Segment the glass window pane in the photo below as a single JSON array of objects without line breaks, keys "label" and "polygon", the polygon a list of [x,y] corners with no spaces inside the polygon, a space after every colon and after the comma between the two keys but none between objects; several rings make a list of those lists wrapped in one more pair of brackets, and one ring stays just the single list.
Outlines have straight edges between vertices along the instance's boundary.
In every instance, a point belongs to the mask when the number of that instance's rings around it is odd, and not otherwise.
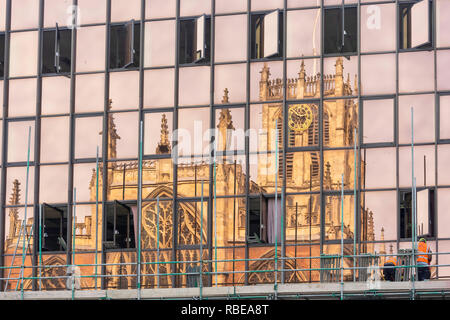
[{"label": "glass window pane", "polygon": [[[227,155],[229,156],[218,155],[216,159],[216,196],[226,196],[241,195],[245,194],[246,168],[246,164],[245,155]],[[218,172],[223,170],[229,173],[229,179],[222,179],[218,177]],[[197,189],[197,198],[201,193],[201,182],[199,187]],[[231,206],[230,210],[233,210]],[[213,173],[214,175],[214,168]]]},{"label": "glass window pane", "polygon": [[[280,166],[281,158],[279,153],[277,162],[277,155],[275,151],[269,152],[262,151],[257,153],[250,153],[249,158],[249,168],[250,166],[249,178],[252,182],[249,191],[250,194],[260,194],[261,192],[270,193],[281,192],[283,183],[283,165]],[[277,183],[277,189],[274,188]]]},{"label": "glass window pane", "polygon": [[67,202],[68,198],[68,166],[64,165],[55,165],[51,166],[40,166],[40,187],[39,191],[40,197],[39,202],[44,203],[63,203]]},{"label": "glass window pane", "polygon": [[250,152],[265,152],[269,151],[276,152],[276,141],[280,144],[282,143],[281,131],[283,126],[282,121],[283,118],[281,104],[268,104],[264,105],[250,105],[250,129],[248,133],[249,137],[249,144]]},{"label": "glass window pane", "polygon": [[164,107],[173,106],[174,102],[174,69],[159,69],[155,70],[144,70],[144,108],[160,107]]},{"label": "glass window pane", "polygon": [[380,51],[390,51],[395,50],[396,46],[396,4],[378,4],[374,5],[361,6],[361,52]]},{"label": "glass window pane", "polygon": [[320,55],[321,49],[320,39],[321,29],[321,10],[317,9],[309,10],[287,11],[287,57],[314,56]]},{"label": "glass window pane", "polygon": [[[287,95],[287,99],[298,99],[311,98],[315,97],[319,98],[321,90],[321,64],[319,59],[304,59],[300,60],[291,60],[287,61],[287,76],[288,80],[287,87],[288,94]],[[324,78],[324,89],[326,92],[333,88],[335,80],[327,77]]]},{"label": "glass window pane", "polygon": [[[27,167],[13,167],[7,168],[6,193],[6,197],[8,204],[15,205],[21,204],[25,204],[26,192],[28,195],[27,204],[32,204],[34,201],[33,193],[34,195],[34,167],[30,165],[28,172],[28,191],[27,188]],[[20,197],[13,197],[16,193]]]},{"label": "glass window pane", "polygon": [[178,139],[177,152],[179,156],[202,155],[208,156],[210,153],[210,134],[209,130],[210,116],[210,112],[209,108],[197,108],[193,109],[180,109],[178,119]]},{"label": "glass window pane", "polygon": [[105,70],[105,26],[95,26],[93,27],[82,27],[77,30],[77,54],[76,58],[77,72]]},{"label": "glass window pane", "polygon": [[164,18],[169,17],[175,17],[176,1],[177,0],[145,0],[146,15],[146,19]]},{"label": "glass window pane", "polygon": [[187,67],[179,69],[179,97],[180,105],[205,105],[210,103],[210,67]]},{"label": "glass window pane", "polygon": [[55,27],[55,24],[58,23],[58,26],[64,26],[72,24],[72,8],[73,0],[45,0],[44,9],[44,28]]},{"label": "glass window pane", "polygon": [[95,2],[91,0],[78,0],[78,12],[79,16],[78,19],[81,24],[100,23],[104,23],[106,20],[106,4],[107,0],[96,0]]},{"label": "glass window pane", "polygon": [[42,79],[42,114],[60,114],[69,113],[70,107],[70,79],[66,77],[47,77]]},{"label": "glass window pane", "polygon": [[437,52],[437,90],[449,90],[450,88],[450,77],[446,71],[447,70],[449,70],[450,66],[450,50],[440,50],[438,51]]},{"label": "glass window pane", "polygon": [[75,105],[75,109],[77,113],[82,112],[104,111],[104,103],[105,99],[104,92],[105,83],[104,74],[91,74],[87,75],[76,75]]},{"label": "glass window pane", "polygon": [[30,127],[31,127],[30,148],[30,161],[34,161],[34,154],[35,132],[35,125],[34,121],[21,121],[17,122],[8,122],[8,162],[26,162],[28,153],[28,140]]},{"label": "glass window pane", "polygon": [[37,28],[39,19],[39,12],[40,5],[39,7],[40,0],[24,0],[20,1],[11,1],[11,29],[13,30],[20,29],[24,29]]},{"label": "glass window pane", "polygon": [[247,15],[234,15],[232,16],[222,16],[216,17],[215,23],[215,30],[216,34],[215,39],[215,62],[234,61],[241,61],[246,59],[247,53]]},{"label": "glass window pane", "polygon": [[5,30],[6,12],[6,4],[7,0],[0,0],[0,31],[4,31]]},{"label": "glass window pane", "polygon": [[246,101],[246,64],[233,64],[231,65],[220,65],[215,67],[215,95],[214,102],[215,104],[226,103],[242,103]]},{"label": "glass window pane", "polygon": [[209,0],[180,0],[180,15],[183,16],[192,16],[206,14],[210,14],[211,12],[211,1]]},{"label": "glass window pane", "polygon": [[440,122],[440,139],[450,139],[450,96],[440,96],[439,104],[440,102],[439,108],[441,109],[439,110],[440,116],[439,114]]},{"label": "glass window pane", "polygon": [[[353,239],[354,235],[354,209],[355,203],[353,195],[345,195],[343,201],[343,206],[341,196],[331,196],[325,196],[325,240],[337,240],[341,239],[341,231],[342,215],[343,217],[344,232],[343,237],[345,239]],[[343,214],[341,211],[342,206],[343,208]],[[337,231],[332,232],[333,229]]]},{"label": "glass window pane", "polygon": [[95,158],[97,154],[97,145],[99,148],[99,157],[103,156],[102,155],[102,139],[103,121],[103,117],[83,117],[75,119],[75,158]]},{"label": "glass window pane", "polygon": [[132,20],[132,19],[136,20],[140,20],[141,15],[140,11],[141,7],[141,0],[111,0],[111,22],[126,21]]},{"label": "glass window pane", "polygon": [[396,59],[395,54],[389,54],[385,55],[365,55],[361,56],[361,76],[362,84],[361,93],[365,95],[374,95],[395,93],[396,89]]},{"label": "glass window pane", "polygon": [[251,101],[258,101],[283,100],[283,87],[282,83],[283,73],[283,66],[282,62],[271,62],[267,63],[258,62],[256,63],[251,63],[250,72],[250,95]]},{"label": "glass window pane", "polygon": [[371,143],[394,142],[394,99],[381,99],[379,100],[365,100],[363,103],[363,144]]},{"label": "glass window pane", "polygon": [[[177,196],[182,198],[187,197],[198,197],[202,195],[202,188],[201,190],[202,181],[204,182],[203,187],[203,196],[205,197],[209,189],[209,162],[207,157],[185,157],[181,158],[178,158],[177,177],[178,186],[177,189]],[[213,188],[213,185],[210,187]]]},{"label": "glass window pane", "polygon": [[[4,82],[0,80],[0,103],[4,104],[3,103],[3,88]],[[3,108],[0,108],[0,118],[3,118]]]},{"label": "glass window pane", "polygon": [[10,77],[29,76],[36,75],[37,71],[38,35],[38,32],[32,31],[34,32],[27,32],[11,33],[10,52]]},{"label": "glass window pane", "polygon": [[225,108],[223,109],[216,109],[215,114],[215,126],[216,124],[215,134],[217,138],[218,143],[217,147],[217,151],[244,150],[245,146],[245,130],[244,132],[245,124],[244,122],[245,118],[245,112],[243,108]]},{"label": "glass window pane", "polygon": [[10,80],[9,85],[9,117],[28,116],[36,114],[36,79],[19,79],[17,80]]},{"label": "glass window pane", "polygon": [[107,200],[137,200],[138,167],[137,160],[133,163],[125,162],[108,162],[108,179],[109,181],[107,187],[108,193]]},{"label": "glass window pane", "polygon": [[[74,164],[74,173],[73,177],[74,181],[74,188],[76,188],[76,196],[77,202],[96,202],[96,197],[97,175],[95,170],[96,168],[96,163],[80,164]],[[99,177],[99,182],[98,197],[100,202],[102,190],[101,183],[102,175],[100,172]],[[101,161],[99,165],[101,165]],[[95,211],[95,205],[94,208]]]},{"label": "glass window pane", "polygon": [[450,2],[443,0],[436,0],[436,21],[437,43],[437,47],[444,47],[450,45],[450,34],[448,31],[450,28],[450,22],[448,18],[447,18],[450,14]]},{"label": "glass window pane", "polygon": [[[17,267],[21,265],[22,257],[23,240],[24,240],[23,234],[21,234],[21,230],[25,217],[26,212],[26,234],[33,239],[32,233],[34,216],[34,210],[32,206],[27,206],[26,211],[24,207],[18,207],[5,209],[6,212],[5,217],[5,254],[11,255],[9,260],[6,255],[4,265],[8,267],[5,271],[5,275],[9,274],[10,278],[14,278],[14,271],[19,269],[9,269],[12,265]],[[10,279],[8,288],[13,291],[16,286],[15,281]],[[32,259],[28,256],[25,261],[25,266],[29,266],[33,264],[27,258]],[[28,250],[32,250],[32,239],[28,245]],[[25,268],[25,277],[32,276],[31,271],[28,276]],[[25,237],[26,241],[29,238]],[[13,254],[17,254],[14,257]]]},{"label": "glass window pane", "polygon": [[[448,213],[448,209],[450,206],[450,189],[437,189],[438,220],[439,221],[438,228],[438,236],[441,237],[446,237],[446,238],[450,237],[450,228],[447,227],[450,225],[450,216]],[[450,264],[450,253],[446,259],[448,265]],[[450,252],[450,246],[447,246],[447,250],[444,252]]]},{"label": "glass window pane", "polygon": [[284,0],[251,0],[251,10],[254,11],[263,10],[278,9],[276,8],[283,9],[284,7]]},{"label": "glass window pane", "polygon": [[173,112],[165,112],[163,113],[146,113],[144,116],[144,154],[165,154],[170,156],[172,151],[172,141],[171,143],[173,128]]},{"label": "glass window pane", "polygon": [[[363,207],[361,213],[361,220],[362,224],[361,233],[361,237],[363,240],[370,241],[397,240],[397,195],[396,191],[384,191],[382,192],[364,192],[361,194]],[[388,244],[384,244],[387,250],[383,251],[389,255],[389,249]]]},{"label": "glass window pane", "polygon": [[247,11],[247,0],[216,0],[215,5],[215,10],[216,14],[227,13],[240,12]]},{"label": "glass window pane", "polygon": [[115,72],[110,74],[110,98],[112,101],[112,110],[125,109],[137,109],[139,106],[139,71],[128,71],[126,72]]},{"label": "glass window pane", "polygon": [[[109,113],[109,136],[108,143],[109,147],[108,154],[108,159],[121,158],[136,158],[138,153],[139,140],[138,135],[139,131],[138,112],[127,112],[123,113]],[[115,131],[110,129],[115,128]]]},{"label": "glass window pane", "polygon": [[[295,243],[315,242],[320,240],[320,195],[316,194],[309,194],[307,195],[288,195],[286,198],[286,238],[291,241],[295,241]],[[302,250],[299,246],[298,251]]]},{"label": "glass window pane", "polygon": [[396,185],[396,148],[371,148],[361,150],[362,172],[362,188],[366,189],[385,188],[394,188]]},{"label": "glass window pane", "polygon": [[[435,146],[419,146],[414,148],[414,175],[416,179],[416,187],[427,186],[433,186],[435,183]],[[399,172],[399,187],[411,187],[412,183],[412,166],[411,147],[400,147],[399,150]]]},{"label": "glass window pane", "polygon": [[354,146],[355,140],[355,129],[358,133],[358,117],[359,109],[357,99],[342,99],[340,100],[328,100],[324,101],[323,110],[323,125],[324,131],[323,138],[324,146],[329,147],[343,147]]},{"label": "glass window pane", "polygon": [[318,103],[300,103],[298,104],[292,104],[288,106],[288,138],[288,147],[304,147],[319,146],[319,107]]},{"label": "glass window pane", "polygon": [[[325,77],[328,77],[328,82],[327,86],[329,87],[328,92],[329,93],[325,92],[325,96],[340,96],[357,95],[358,60],[359,59],[355,56],[343,58],[344,57],[332,58],[328,58],[324,59],[324,70],[323,70]],[[326,82],[324,80],[324,85]]]},{"label": "glass window pane", "polygon": [[312,151],[310,152],[302,152],[286,153],[286,158],[285,162],[286,166],[287,192],[303,192],[320,191],[320,151]]},{"label": "glass window pane", "polygon": [[354,186],[354,150],[334,150],[332,151],[324,151],[324,182],[323,188],[326,190],[340,190],[342,182],[342,175],[344,175],[344,190],[353,190]]},{"label": "glass window pane", "polygon": [[41,163],[51,163],[68,161],[69,149],[69,117],[52,117],[50,118],[42,118],[41,123],[41,152],[40,159]]},{"label": "glass window pane", "polygon": [[146,39],[145,44],[145,67],[166,66],[174,65],[175,61],[175,29],[176,25],[175,21],[172,20],[168,21],[147,22],[145,25],[145,35]]},{"label": "glass window pane", "polygon": [[429,91],[434,91],[434,65],[433,52],[408,52],[408,53],[399,53],[399,88],[400,92]]},{"label": "glass window pane", "polygon": [[418,143],[425,142],[435,142],[435,110],[434,106],[435,102],[435,96],[430,94],[431,95],[422,95],[400,96],[399,99],[399,144],[411,144],[411,108],[414,107],[414,142]]},{"label": "glass window pane", "polygon": [[438,153],[438,184],[441,185],[450,185],[450,170],[448,166],[450,162],[450,145],[438,145],[437,149]]}]

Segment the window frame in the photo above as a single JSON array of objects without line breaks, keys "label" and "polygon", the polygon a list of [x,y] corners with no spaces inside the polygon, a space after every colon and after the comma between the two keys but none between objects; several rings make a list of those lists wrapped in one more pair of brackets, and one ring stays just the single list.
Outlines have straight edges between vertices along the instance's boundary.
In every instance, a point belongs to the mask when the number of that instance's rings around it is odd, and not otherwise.
[{"label": "window frame", "polygon": [[[108,55],[109,61],[108,70],[138,70],[140,66],[141,47],[140,49],[141,22],[133,19],[125,22],[111,23],[109,27],[109,32]],[[120,45],[123,40],[126,44],[128,37],[128,32],[130,32],[130,46],[128,50],[129,61],[125,61],[127,57],[127,53],[124,53],[124,65],[119,66],[120,58]],[[125,39],[121,40],[119,36],[121,29],[125,31]],[[117,47],[113,51],[112,45],[117,43]],[[113,53],[115,53],[115,59],[113,59]],[[137,32],[139,36],[136,36]]]},{"label": "window frame", "polygon": [[[398,5],[398,48],[399,52],[418,50],[423,49],[432,50],[435,44],[433,32],[435,21],[433,15],[434,1],[430,0],[408,0],[410,1],[399,2]],[[423,1],[428,1],[428,42],[423,43],[412,48],[412,31],[413,27],[412,14],[412,9],[414,5],[418,4]],[[407,18],[407,25],[408,32],[406,42],[406,48],[404,41],[405,26],[403,20]]]},{"label": "window frame", "polygon": [[[323,41],[322,52],[323,56],[334,56],[338,55],[347,56],[357,55],[359,48],[359,35],[360,33],[358,23],[358,10],[357,5],[353,4],[348,5],[332,6],[324,8],[323,13],[322,19],[323,23]],[[341,46],[335,51],[328,51],[327,44],[326,36],[327,30],[327,26],[326,22],[327,20],[326,13],[332,10],[341,10],[338,16],[338,20],[340,23],[342,29],[336,29],[339,35],[337,40],[341,40]],[[344,51],[346,40],[349,38],[353,40],[352,34],[347,34],[345,24],[348,19],[346,19],[346,13],[345,9],[350,9],[354,10],[354,14],[355,32],[354,36],[355,40],[355,46],[350,49],[354,49],[350,51]],[[342,12],[344,12],[344,19],[342,19]],[[345,36],[347,35],[347,39]],[[344,44],[342,47],[342,43]]]},{"label": "window frame", "polygon": [[[43,30],[42,41],[42,56],[40,68],[42,75],[62,75],[67,76],[71,73],[72,63],[72,34],[73,30],[67,27],[60,28],[56,22],[55,28],[52,28]],[[53,51],[53,65],[48,69],[54,69],[48,72],[44,69],[45,68],[45,60],[44,58],[46,55],[46,47],[44,43],[44,36],[47,32],[49,35],[54,31],[54,46],[51,51]],[[68,41],[70,52],[70,56],[68,57],[61,55],[61,36],[62,32],[67,32],[70,36]],[[65,59],[68,60],[67,63],[69,66],[69,70],[61,71],[61,61]]]},{"label": "window frame", "polygon": [[[211,40],[212,36],[210,31],[211,21],[211,15],[204,14],[196,17],[186,18],[180,18],[177,28],[179,28],[177,43],[179,47],[179,50],[177,60],[180,66],[210,65],[211,61]],[[185,50],[181,50],[183,42],[188,43],[186,36],[189,30],[183,31],[182,28],[186,23],[193,23],[192,48],[192,61],[187,61],[188,55],[186,54],[188,46]],[[204,19],[203,36],[203,48],[202,52],[203,56],[198,57],[196,56],[200,50],[193,50],[195,45],[195,49],[197,49],[198,41],[197,37],[198,33],[198,22],[200,19]],[[184,60],[182,60],[182,56],[184,53]]]},{"label": "window frame", "polygon": [[[249,53],[251,62],[256,61],[261,61],[276,60],[281,59],[284,55],[284,31],[283,33],[284,16],[282,10],[278,9],[273,10],[261,12],[251,13],[250,22],[250,51]],[[278,52],[274,54],[269,55],[265,55],[264,50],[265,49],[264,44],[267,34],[265,28],[266,23],[265,18],[269,15],[274,13],[277,12],[278,16],[277,36],[278,44]],[[261,47],[257,49],[254,47],[257,45],[256,40],[258,33],[261,45]],[[260,29],[258,32],[258,26]]]}]

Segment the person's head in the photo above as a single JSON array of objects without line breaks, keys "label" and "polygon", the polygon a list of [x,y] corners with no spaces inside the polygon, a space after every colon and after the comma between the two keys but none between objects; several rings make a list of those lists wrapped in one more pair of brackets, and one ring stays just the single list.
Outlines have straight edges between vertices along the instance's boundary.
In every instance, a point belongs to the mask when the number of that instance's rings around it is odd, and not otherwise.
[{"label": "person's head", "polygon": [[419,241],[419,242],[423,242],[426,243],[426,239],[425,238],[421,238]]}]

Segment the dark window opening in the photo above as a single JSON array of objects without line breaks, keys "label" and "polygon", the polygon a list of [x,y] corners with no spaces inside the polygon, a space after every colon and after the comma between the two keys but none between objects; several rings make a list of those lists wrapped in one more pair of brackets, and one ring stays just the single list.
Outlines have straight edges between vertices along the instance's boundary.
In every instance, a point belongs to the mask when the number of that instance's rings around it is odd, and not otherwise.
[{"label": "dark window opening", "polygon": [[67,251],[67,206],[51,206],[43,203],[42,208],[42,251]]},{"label": "dark window opening", "polygon": [[130,206],[124,204],[116,200],[113,204],[107,204],[106,209],[105,237],[104,246],[108,249],[116,249],[135,248],[136,239],[135,238],[135,214]]},{"label": "dark window opening", "polygon": [[432,3],[428,0],[423,0],[412,2],[399,4],[399,45],[400,49],[421,48],[432,48]]},{"label": "dark window opening", "polygon": [[[353,53],[357,51],[357,11],[356,7],[344,7],[344,10],[342,8],[326,9],[324,15],[325,15],[324,22],[324,54],[349,53]],[[342,18],[344,16],[344,28],[342,28],[343,23]]]},{"label": "dark window opening", "polygon": [[259,196],[253,196],[249,198],[249,212],[248,223],[247,240],[249,244],[260,243],[268,243],[272,244],[275,243],[275,234],[278,242],[281,243],[281,235],[282,231],[281,226],[281,219],[282,215],[281,208],[281,200],[279,196],[275,205],[275,196],[267,197],[262,194]]},{"label": "dark window opening", "polygon": [[283,13],[277,10],[270,13],[264,14],[255,14],[251,16],[251,59],[258,59],[282,56],[283,48]]},{"label": "dark window opening", "polygon": [[72,33],[70,29],[59,29],[57,25],[55,30],[43,31],[43,49],[42,72],[43,74],[64,73],[69,73],[71,70],[71,55],[72,43],[71,39]]},{"label": "dark window opening", "polygon": [[179,53],[179,64],[202,63],[208,63],[210,60],[210,19],[204,15],[196,19],[188,19],[180,21]]},{"label": "dark window opening", "polygon": [[4,60],[5,42],[5,36],[4,34],[0,34],[0,78],[3,78],[4,76]]},{"label": "dark window opening", "polygon": [[[434,237],[435,201],[435,193],[434,189],[425,188],[417,191],[416,208],[417,208],[416,217],[416,221],[417,237]],[[413,224],[412,209],[412,191],[400,191],[400,238],[406,239],[412,237],[412,228]]]},{"label": "dark window opening", "polygon": [[112,25],[110,31],[110,69],[131,68],[137,68],[140,64],[140,23],[136,23],[134,19],[124,24],[116,25]]}]

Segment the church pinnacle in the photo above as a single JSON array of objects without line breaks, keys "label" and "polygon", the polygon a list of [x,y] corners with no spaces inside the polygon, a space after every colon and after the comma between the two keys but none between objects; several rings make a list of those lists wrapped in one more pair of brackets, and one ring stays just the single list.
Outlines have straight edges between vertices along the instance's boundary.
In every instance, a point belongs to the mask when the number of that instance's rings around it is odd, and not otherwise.
[{"label": "church pinnacle", "polygon": [[169,140],[169,133],[166,115],[164,114],[163,113],[161,120],[161,132],[160,141],[156,149],[156,154],[166,154],[171,152],[171,148]]},{"label": "church pinnacle", "polygon": [[[109,113],[108,116],[108,159],[112,159],[117,157],[117,140],[122,138],[117,134],[116,124],[115,126],[113,114]],[[112,99],[109,99],[108,110],[109,111],[111,110],[112,106]],[[98,134],[102,135],[104,131],[102,131]]]}]

